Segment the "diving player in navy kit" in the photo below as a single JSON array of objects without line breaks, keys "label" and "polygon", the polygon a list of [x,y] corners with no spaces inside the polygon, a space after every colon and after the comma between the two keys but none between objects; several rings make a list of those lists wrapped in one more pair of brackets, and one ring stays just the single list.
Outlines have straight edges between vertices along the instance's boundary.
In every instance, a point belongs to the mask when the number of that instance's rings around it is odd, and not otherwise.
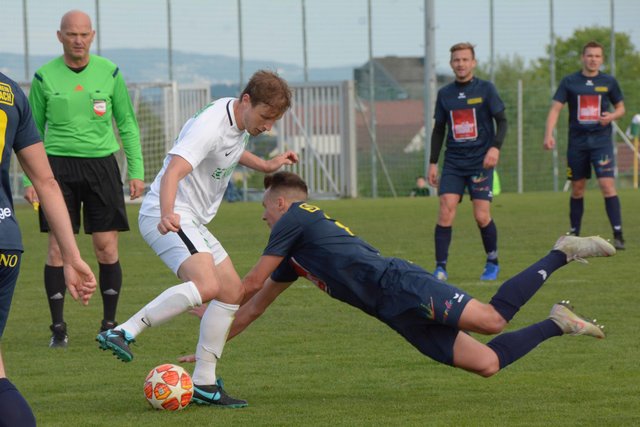
[{"label": "diving player in navy kit", "polygon": [[[488,377],[523,356],[546,339],[564,334],[583,335],[605,338],[600,326],[576,315],[565,302],[554,305],[548,319],[519,330],[499,335],[486,345],[463,331],[491,334],[499,333],[524,304],[532,297],[554,271],[572,261],[597,256],[612,256],[616,249],[600,237],[586,237],[562,236],[546,256],[502,285],[489,304],[481,303],[462,290],[437,280],[433,275],[416,265],[401,259],[384,257],[373,247],[356,236],[349,227],[327,216],[319,207],[306,203],[307,186],[301,178],[291,172],[279,172],[265,177],[264,211],[263,218],[271,229],[269,241],[259,261],[244,278],[245,298],[232,324],[228,339],[238,334],[263,313],[272,302],[300,276],[305,277],[330,296],[357,308],[389,325],[420,351],[434,360]],[[193,357],[186,356],[180,361],[192,361]]]},{"label": "diving player in navy kit", "polygon": [[[582,70],[567,76],[562,80],[555,94],[547,118],[544,144],[544,148],[550,150],[556,145],[553,134],[559,115],[565,103],[569,104],[569,139],[567,153],[567,179],[571,180],[572,188],[570,200],[570,234],[579,236],[584,208],[584,195],[587,179],[591,178],[591,166],[593,166],[605,203],[606,212],[613,230],[613,243],[616,249],[625,249],[622,231],[621,206],[615,187],[615,158],[612,140],[612,121],[621,118],[625,113],[623,95],[615,78],[600,71],[604,58],[602,45],[594,40],[584,45],[581,58],[583,65]],[[609,111],[610,104],[614,106],[614,111]]]},{"label": "diving player in navy kit", "polygon": [[[450,64],[455,74],[456,80],[440,89],[437,96],[434,115],[435,122],[431,138],[431,148],[428,178],[430,186],[439,187],[440,206],[438,219],[434,234],[436,262],[435,276],[443,281],[448,279],[446,267],[452,235],[452,227],[458,205],[467,187],[473,204],[474,217],[478,226],[487,257],[481,280],[496,280],[499,272],[497,241],[497,229],[490,212],[490,206],[493,196],[493,171],[498,162],[500,151],[507,129],[504,105],[492,83],[474,77],[473,72],[476,65],[474,46],[469,43],[458,43],[450,48],[451,55]],[[438,160],[445,135],[445,126],[449,129],[446,140],[447,144],[442,173],[438,181]],[[494,132],[494,120],[497,126]]]}]

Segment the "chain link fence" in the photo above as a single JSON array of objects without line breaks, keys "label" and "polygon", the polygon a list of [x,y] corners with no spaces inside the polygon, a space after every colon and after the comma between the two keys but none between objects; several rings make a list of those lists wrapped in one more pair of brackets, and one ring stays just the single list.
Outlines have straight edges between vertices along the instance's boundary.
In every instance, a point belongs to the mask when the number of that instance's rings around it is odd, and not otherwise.
[{"label": "chain link fence", "polygon": [[[518,0],[365,0],[344,2],[340,0],[245,0],[210,2],[199,0],[2,0],[3,24],[0,29],[2,59],[0,71],[27,85],[37,67],[62,53],[55,35],[61,16],[70,9],[79,8],[91,15],[97,34],[92,51],[116,61],[130,86],[144,138],[148,182],[160,168],[154,159],[161,158],[191,111],[183,107],[170,113],[161,100],[176,94],[174,86],[208,88],[207,98],[237,95],[241,86],[256,69],[267,68],[275,70],[292,83],[354,80],[357,95],[355,114],[358,196],[403,196],[409,194],[417,176],[425,173],[424,132],[424,68],[425,44],[434,43],[438,88],[453,78],[448,65],[449,46],[462,40],[474,42],[479,63],[478,75],[494,81],[505,103],[509,127],[499,167],[503,191],[559,190],[563,189],[567,130],[566,107],[558,123],[558,156],[542,150],[543,132],[551,95],[562,75],[580,68],[579,52],[562,51],[575,36],[591,35],[606,46],[606,71],[615,73],[625,94],[627,114],[617,125],[625,131],[634,113],[640,111],[638,74],[640,2],[632,0]],[[632,152],[617,134],[620,187],[631,185]],[[375,64],[374,105],[366,69],[371,59]],[[433,5],[435,28],[425,34],[425,11]],[[193,103],[207,103],[199,96]]]}]

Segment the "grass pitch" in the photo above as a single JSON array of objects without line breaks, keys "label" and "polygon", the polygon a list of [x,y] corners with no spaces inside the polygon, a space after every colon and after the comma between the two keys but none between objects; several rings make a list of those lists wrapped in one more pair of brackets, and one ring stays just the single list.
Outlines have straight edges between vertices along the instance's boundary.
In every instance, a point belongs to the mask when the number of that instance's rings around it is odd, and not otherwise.
[{"label": "grass pitch", "polygon": [[[47,238],[37,232],[37,217],[28,206],[17,207],[26,249],[10,316],[2,344],[8,376],[27,397],[41,426],[304,425],[508,425],[619,426],[640,424],[640,383],[637,297],[640,247],[639,192],[625,189],[621,196],[628,249],[609,259],[592,259],[589,265],[573,263],[558,271],[514,319],[507,330],[516,329],[545,318],[554,302],[569,298],[580,312],[590,314],[606,325],[607,339],[562,336],[545,342],[523,359],[488,380],[426,359],[387,326],[355,309],[330,298],[302,279],[280,297],[261,319],[227,345],[218,369],[230,394],[250,401],[250,407],[231,411],[193,405],[178,413],[159,412],[149,408],[142,391],[144,378],[151,368],[193,351],[198,335],[198,319],[185,314],[169,323],[143,333],[133,347],[135,360],[127,365],[99,349],[94,340],[102,315],[100,296],[96,294],[88,308],[67,299],[65,314],[70,336],[68,350],[48,350],[50,320],[42,280]],[[568,193],[532,193],[521,195],[504,193],[494,200],[493,215],[498,227],[501,270],[499,283],[479,282],[485,258],[467,197],[459,208],[450,249],[449,280],[483,301],[488,301],[501,282],[543,256],[568,228]],[[433,230],[437,215],[437,198],[322,201],[316,204],[387,255],[407,258],[431,270],[433,266]],[[145,244],[136,230],[137,206],[129,206],[132,232],[121,234],[121,261],[125,277],[118,314],[121,322],[177,280]],[[224,204],[210,227],[230,254],[240,275],[246,273],[258,258],[268,238],[268,229],[260,219],[262,209],[259,203]],[[583,235],[596,234],[611,238],[601,195],[594,191],[587,193]],[[88,238],[82,234],[80,241],[84,256],[96,266]]]}]

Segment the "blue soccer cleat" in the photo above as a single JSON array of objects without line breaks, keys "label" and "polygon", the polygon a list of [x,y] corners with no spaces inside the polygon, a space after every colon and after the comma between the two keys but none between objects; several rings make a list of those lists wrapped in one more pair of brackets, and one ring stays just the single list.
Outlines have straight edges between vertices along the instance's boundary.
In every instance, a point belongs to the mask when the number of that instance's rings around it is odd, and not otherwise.
[{"label": "blue soccer cleat", "polygon": [[485,266],[484,270],[480,278],[480,280],[487,281],[493,280],[497,280],[499,271],[500,269],[499,265],[491,262],[487,262]]},{"label": "blue soccer cleat", "polygon": [[437,266],[433,274],[437,279],[441,281],[445,281],[448,279],[448,275],[446,271],[443,267],[439,266]]},{"label": "blue soccer cleat", "polygon": [[223,382],[221,378],[218,378],[215,385],[198,385],[194,384],[194,393],[192,399],[195,404],[216,406],[226,408],[238,408],[247,407],[248,405],[247,401],[233,398],[226,393],[223,388]]},{"label": "blue soccer cleat", "polygon": [[95,340],[99,343],[99,347],[103,350],[111,350],[116,357],[124,362],[129,362],[133,359],[133,355],[128,345],[136,340],[127,332],[123,330],[119,330],[109,329],[98,334]]}]

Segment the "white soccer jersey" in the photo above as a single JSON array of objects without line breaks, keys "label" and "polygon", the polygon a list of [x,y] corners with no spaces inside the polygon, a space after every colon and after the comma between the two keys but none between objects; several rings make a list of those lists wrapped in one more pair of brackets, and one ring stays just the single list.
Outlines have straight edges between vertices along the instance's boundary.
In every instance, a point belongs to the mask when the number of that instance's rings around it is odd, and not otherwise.
[{"label": "white soccer jersey", "polygon": [[202,224],[208,224],[214,217],[222,200],[231,175],[245,149],[249,136],[246,131],[238,129],[232,105],[237,98],[221,98],[208,105],[186,122],[168,155],[165,157],[163,167],[156,177],[144,199],[139,214],[159,218],[161,214],[159,197],[160,182],[169,163],[172,155],[178,155],[190,163],[194,170],[179,182],[174,208],[174,212],[183,215],[191,216]]}]

